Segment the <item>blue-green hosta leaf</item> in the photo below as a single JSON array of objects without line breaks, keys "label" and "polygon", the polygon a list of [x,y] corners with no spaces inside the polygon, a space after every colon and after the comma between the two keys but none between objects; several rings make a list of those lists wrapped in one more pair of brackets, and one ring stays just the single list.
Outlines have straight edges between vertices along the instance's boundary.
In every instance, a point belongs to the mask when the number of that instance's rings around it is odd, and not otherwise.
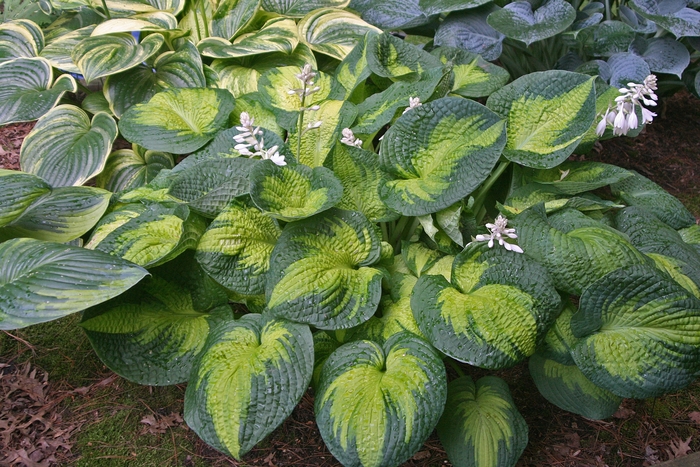
[{"label": "blue-green hosta leaf", "polygon": [[356,45],[339,64],[335,71],[335,79],[345,88],[346,92],[344,98],[349,98],[355,89],[368,78],[372,73],[367,64],[367,46],[368,42],[367,37],[373,33],[368,33],[367,36],[359,40]]},{"label": "blue-green hosta leaf", "polygon": [[283,231],[273,251],[266,289],[269,310],[274,315],[296,321],[311,324],[321,329],[344,329],[358,325],[367,320],[375,313],[381,296],[381,271],[370,266],[380,259],[381,243],[374,226],[361,213],[332,209],[311,218],[288,224]]},{"label": "blue-green hosta leaf", "polygon": [[630,171],[613,165],[596,162],[584,162],[566,161],[554,168],[543,170],[524,168],[519,171],[525,182],[534,182],[548,186],[563,194],[572,195],[594,190],[620,181],[633,175]]},{"label": "blue-green hosta leaf", "polygon": [[631,51],[641,56],[647,63],[651,71],[657,73],[661,73],[674,74],[680,78],[683,72],[690,63],[690,55],[686,47],[679,42],[670,38],[654,38],[648,41],[644,40],[640,36],[640,40],[636,40],[632,45]]},{"label": "blue-green hosta leaf", "polygon": [[635,31],[628,25],[620,21],[604,21],[592,29],[593,33],[592,38],[589,43],[586,44],[592,55],[602,57],[609,57],[617,53],[627,52],[630,45],[635,38]]},{"label": "blue-green hosta leaf", "polygon": [[104,93],[114,114],[119,118],[132,106],[149,100],[158,92],[171,88],[205,88],[206,84],[201,57],[195,47],[190,42],[186,42],[177,52],[167,52],[159,56],[152,65],[141,65],[121,73],[109,76],[106,80],[104,88]]},{"label": "blue-green hosta leaf", "polygon": [[301,164],[278,166],[271,161],[262,161],[252,168],[250,174],[250,195],[255,205],[268,215],[281,220],[288,221],[307,218],[332,207],[338,203],[342,196],[343,186],[331,170],[324,167],[311,168]]},{"label": "blue-green hosta leaf", "polygon": [[71,73],[80,74],[80,70],[73,61],[71,54],[73,49],[83,40],[90,37],[95,28],[95,25],[91,25],[72,31],[71,31],[56,38],[47,43],[40,53],[41,57],[46,59],[55,68]]},{"label": "blue-green hosta leaf", "polygon": [[652,21],[648,20],[635,11],[630,8],[626,5],[620,5],[619,10],[620,19],[631,27],[635,32],[645,34],[653,34],[657,32],[656,24]]},{"label": "blue-green hosta leaf", "polygon": [[65,92],[77,92],[77,84],[71,75],[61,75],[54,82],[52,66],[44,58],[19,58],[0,63],[0,74],[3,78],[3,84],[0,88],[0,125],[36,120],[53,108]]},{"label": "blue-green hosta leaf", "polygon": [[492,376],[482,377],[475,384],[470,376],[463,376],[449,383],[447,399],[444,412],[437,427],[438,435],[451,463],[456,467],[513,467],[524,450],[528,442],[528,427],[524,419],[515,406],[506,383],[502,379]]},{"label": "blue-green hosta leaf", "polygon": [[228,91],[220,89],[188,88],[173,88],[156,94],[146,103],[134,105],[123,115],[119,123],[119,130],[126,139],[148,149],[176,154],[188,154],[200,148],[213,138],[215,134],[227,124],[228,117],[234,107],[234,98]]},{"label": "blue-green hosta leaf", "polygon": [[434,41],[436,46],[446,46],[460,48],[482,56],[484,60],[491,61],[498,59],[502,52],[502,43],[505,37],[502,33],[498,32],[487,23],[487,17],[495,8],[488,6],[474,10],[450,14],[440,25],[436,31]]},{"label": "blue-green hosta leaf", "polygon": [[192,373],[185,396],[184,418],[191,429],[210,445],[239,459],[286,419],[307,389],[313,372],[313,338],[307,326],[276,319],[268,319],[256,314],[248,314],[239,320],[222,323],[212,330],[204,349]]},{"label": "blue-green hosta leaf", "polygon": [[381,33],[381,30],[367,23],[357,16],[347,11],[331,8],[323,8],[311,12],[298,23],[299,36],[315,51],[327,55],[342,61],[360,41],[370,32]]},{"label": "blue-green hosta leaf", "polygon": [[164,152],[147,150],[136,145],[132,145],[132,149],[123,149],[112,152],[109,156],[104,169],[96,178],[96,185],[114,193],[144,186],[154,179],[161,170],[174,168],[175,162],[171,154]]},{"label": "blue-green hosta leaf", "polygon": [[42,179],[33,175],[13,170],[0,169],[0,227],[4,226],[17,218],[30,206],[38,199],[51,192],[51,187]]},{"label": "blue-green hosta leaf", "polygon": [[328,359],[323,367],[315,403],[316,422],[326,444],[333,456],[346,466],[376,467],[401,464],[411,458],[420,448],[437,424],[446,400],[447,387],[444,367],[433,348],[423,340],[409,333],[398,333],[381,346],[368,340],[352,342],[339,347]]},{"label": "blue-green hosta leaf", "polygon": [[538,168],[552,168],[564,161],[574,150],[595,119],[595,100],[594,77],[566,71],[552,70],[525,75],[495,92],[488,99],[486,106],[507,120],[507,143],[503,155],[510,160],[524,166]]},{"label": "blue-green hosta leaf", "polygon": [[628,82],[642,83],[651,72],[647,63],[642,57],[630,52],[618,53],[611,56],[608,61],[612,74],[609,81],[610,85],[616,88],[626,87]]},{"label": "blue-green hosta leaf", "polygon": [[[553,225],[552,218],[548,219],[542,206],[535,206],[522,212],[514,221],[517,231],[519,244],[526,253],[544,265],[553,279],[558,289],[578,295],[589,285],[604,275],[622,266],[648,263],[648,259],[631,244],[625,236],[579,213],[576,218],[570,219],[577,211],[567,210],[561,211],[570,225]],[[586,224],[576,225],[586,219]]]},{"label": "blue-green hosta leaf", "polygon": [[0,24],[0,63],[17,58],[29,58],[38,56],[44,46],[44,36],[42,30],[38,25],[31,21],[22,19],[11,21]]},{"label": "blue-green hosta leaf", "polygon": [[87,82],[103,77],[122,72],[135,67],[157,53],[164,42],[164,38],[161,34],[155,33],[144,38],[139,44],[130,33],[117,33],[112,35],[92,36],[84,39],[75,46],[71,53],[72,60],[80,70]]},{"label": "blue-green hosta leaf", "polygon": [[695,224],[695,217],[681,202],[658,185],[640,174],[633,172],[634,176],[626,178],[612,185],[613,194],[619,197],[628,205],[641,207],[649,211],[662,221],[675,229],[681,229]]},{"label": "blue-green hosta leaf", "polygon": [[32,131],[28,134],[23,142],[20,153],[20,163],[23,171],[39,176],[55,187],[77,185],[81,185],[102,171],[117,135],[117,126],[112,117],[104,113],[98,113],[90,120],[87,114],[80,108],[70,105],[60,105],[41,117]]},{"label": "blue-green hosta leaf", "polygon": [[265,284],[270,266],[270,258],[274,247],[281,233],[279,226],[275,220],[261,213],[258,209],[233,201],[211,223],[201,238],[197,246],[196,259],[208,275],[227,288],[243,295],[255,295],[264,293]]},{"label": "blue-green hosta leaf", "polygon": [[102,219],[95,229],[85,247],[89,249],[99,250],[130,261],[145,267],[153,267],[170,260],[189,248],[194,248],[207,225],[200,217],[190,212],[187,206],[170,203],[154,203],[150,204],[132,203],[113,211]]},{"label": "blue-green hosta leaf", "polygon": [[314,10],[321,8],[336,8],[341,9],[347,7],[351,0],[262,0],[261,7],[266,11],[279,14],[290,17],[302,17]]},{"label": "blue-green hosta leaf", "polygon": [[399,216],[384,204],[379,195],[379,187],[388,181],[386,174],[382,171],[376,154],[362,149],[341,144],[337,144],[326,162],[326,166],[332,170],[343,186],[343,196],[336,206],[342,209],[362,212],[371,222],[387,222],[395,219]]},{"label": "blue-green hosta leaf", "polygon": [[651,266],[633,266],[618,269],[606,275],[587,288],[581,296],[579,310],[571,319],[572,332],[580,341],[572,350],[572,355],[578,367],[593,383],[621,397],[647,398],[682,389],[695,379],[700,368],[700,301],[664,273]]},{"label": "blue-green hosta leaf", "polygon": [[232,43],[220,37],[211,37],[198,42],[197,47],[201,54],[205,56],[222,59],[229,58],[235,58],[274,52],[283,52],[290,55],[297,45],[299,40],[296,24],[291,18],[272,18],[259,31],[239,36]]},{"label": "blue-green hosta leaf", "polygon": [[15,329],[59,318],[85,309],[121,294],[147,275],[147,271],[127,261],[98,252],[91,251],[81,248],[31,239],[23,238],[0,243],[0,330]]},{"label": "blue-green hosta leaf", "polygon": [[545,269],[527,257],[501,248],[489,249],[485,243],[473,243],[456,257],[453,266],[451,285],[443,276],[425,275],[417,281],[411,300],[411,308],[421,331],[438,349],[457,360],[481,367],[493,369],[510,367],[534,353],[537,345],[542,339],[559,312],[560,299]]},{"label": "blue-green hosta leaf", "polygon": [[196,264],[190,255],[182,255],[174,261],[153,270],[151,276],[123,295],[89,309],[84,314],[80,324],[103,363],[124,378],[144,385],[166,385],[182,383],[187,381],[196,358],[202,350],[211,328],[222,321],[232,320],[233,314],[226,295]]},{"label": "blue-green hosta leaf", "polygon": [[226,0],[219,3],[217,8],[212,17],[212,35],[229,40],[235,36],[250,23],[260,5],[260,0]]},{"label": "blue-green hosta leaf", "polygon": [[111,194],[104,190],[92,187],[60,187],[33,201],[22,213],[7,224],[0,228],[0,241],[10,238],[21,237],[26,237],[55,242],[69,242],[81,236],[90,230],[99,220],[107,209]]},{"label": "blue-green hosta leaf", "polygon": [[388,33],[378,35],[370,35],[367,39],[367,61],[369,69],[376,75],[397,80],[405,80],[414,81],[428,69],[437,68],[442,65],[438,58],[411,44]]},{"label": "blue-green hosta leaf", "polygon": [[429,19],[419,6],[419,0],[352,0],[350,4],[350,8],[359,12],[364,20],[382,29],[397,29],[408,28],[421,25],[427,23]]},{"label": "blue-green hosta leaf", "polygon": [[640,15],[648,20],[652,21],[662,28],[671,32],[678,38],[689,36],[700,36],[700,12],[686,6],[687,2],[683,1],[665,0],[634,0],[628,5]]},{"label": "blue-green hosta leaf", "polygon": [[438,47],[430,52],[439,57],[442,63],[452,65],[452,70],[456,77],[451,92],[466,97],[486,97],[502,87],[507,83],[510,77],[506,70],[487,61],[479,55],[466,50],[453,47]]},{"label": "blue-green hosta leaf", "polygon": [[508,4],[503,8],[490,14],[487,19],[488,24],[496,30],[510,38],[524,42],[528,45],[534,42],[551,37],[567,29],[574,21],[576,17],[576,10],[564,0],[545,0],[535,11],[528,1],[516,1]]},{"label": "blue-green hosta leaf", "polygon": [[394,178],[381,189],[380,194],[389,207],[405,215],[415,216],[436,212],[449,206],[468,195],[485,180],[496,163],[506,142],[505,122],[482,105],[470,100],[459,98],[446,97],[419,106],[401,116],[385,135],[381,143],[380,160],[383,169]]}]

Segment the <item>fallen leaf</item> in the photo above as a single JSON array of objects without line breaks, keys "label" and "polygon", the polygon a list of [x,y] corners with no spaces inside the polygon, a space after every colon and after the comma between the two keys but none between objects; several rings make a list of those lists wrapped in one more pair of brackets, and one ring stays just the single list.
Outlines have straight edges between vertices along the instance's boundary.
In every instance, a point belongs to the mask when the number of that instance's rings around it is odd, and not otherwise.
[{"label": "fallen leaf", "polygon": [[688,437],[685,441],[681,441],[680,439],[676,441],[672,440],[670,445],[673,455],[674,459],[682,457],[687,455],[691,451],[690,444],[692,437]]},{"label": "fallen leaf", "polygon": [[697,424],[700,424],[700,412],[694,411],[696,412],[690,412],[688,415],[688,416],[691,420]]},{"label": "fallen leaf", "polygon": [[420,451],[415,454],[412,458],[412,459],[417,461],[427,459],[431,457],[431,453],[429,451],[425,450],[426,451]]},{"label": "fallen leaf", "polygon": [[645,461],[648,465],[652,465],[660,463],[660,461],[658,455],[658,451],[654,449],[650,446],[646,446],[645,451],[645,458],[644,456]]},{"label": "fallen leaf", "polygon": [[629,408],[624,407],[620,407],[613,415],[614,418],[623,419],[628,419],[635,415],[636,413],[635,411]]}]

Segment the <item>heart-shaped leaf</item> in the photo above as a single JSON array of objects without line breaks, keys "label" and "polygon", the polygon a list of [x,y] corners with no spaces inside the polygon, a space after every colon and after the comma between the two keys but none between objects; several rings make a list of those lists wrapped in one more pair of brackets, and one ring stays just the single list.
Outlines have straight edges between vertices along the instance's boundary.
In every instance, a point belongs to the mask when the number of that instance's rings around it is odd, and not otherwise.
[{"label": "heart-shaped leaf", "polygon": [[131,149],[123,149],[115,151],[109,155],[104,170],[96,177],[96,185],[114,193],[146,185],[156,177],[162,169],[172,169],[175,165],[173,156],[169,153],[146,150],[134,144]]},{"label": "heart-shaped leaf", "polygon": [[505,37],[502,33],[497,31],[487,23],[487,17],[496,9],[490,5],[473,10],[450,14],[440,25],[435,34],[434,41],[436,46],[446,46],[464,49],[470,52],[481,55],[485,60],[490,61],[498,59],[502,52],[502,43]]},{"label": "heart-shaped leaf", "polygon": [[700,36],[700,12],[686,6],[687,2],[682,2],[671,0],[633,0],[629,6],[643,17],[655,23],[660,27],[672,33],[678,38],[686,36]]},{"label": "heart-shaped leaf", "polygon": [[357,16],[347,11],[329,8],[312,11],[298,23],[299,35],[314,51],[328,55],[342,61],[358,43],[370,32],[381,33],[381,30],[367,23]]},{"label": "heart-shaped leaf", "polygon": [[95,28],[95,25],[90,25],[64,34],[48,42],[39,55],[49,61],[54,68],[71,73],[80,74],[80,70],[73,61],[71,54],[74,48],[83,40],[90,37]]},{"label": "heart-shaped leaf", "polygon": [[451,47],[438,47],[430,52],[439,57],[442,63],[451,64],[455,77],[452,92],[465,97],[486,97],[505,85],[510,78],[508,72],[504,69],[484,60],[481,56],[462,49]]},{"label": "heart-shaped leaf", "polygon": [[44,35],[40,27],[34,22],[24,19],[20,19],[0,24],[0,63],[17,58],[29,58],[38,56],[44,45]]},{"label": "heart-shaped leaf", "polygon": [[387,33],[378,35],[369,35],[367,41],[367,61],[369,69],[376,75],[397,80],[405,80],[414,81],[427,70],[440,67],[441,61],[418,47]]},{"label": "heart-shaped leaf", "polygon": [[679,42],[669,38],[655,38],[648,41],[635,41],[632,46],[632,51],[640,55],[647,63],[652,72],[661,73],[674,74],[680,78],[683,72],[690,63],[690,55],[686,47]]},{"label": "heart-shaped leaf", "polygon": [[260,0],[227,0],[220,2],[212,17],[212,35],[230,40],[249,24],[253,18],[260,5]]},{"label": "heart-shaped leaf", "polygon": [[211,37],[200,41],[196,46],[203,56],[223,59],[230,58],[235,58],[274,52],[280,52],[291,54],[299,41],[296,23],[292,19],[286,18],[272,18],[261,29],[255,32],[241,36],[232,43],[225,39],[218,37]]},{"label": "heart-shaped leaf", "polygon": [[509,3],[499,10],[495,11],[488,16],[487,21],[490,26],[512,39],[519,40],[528,44],[551,37],[567,29],[574,21],[576,17],[576,12],[572,6],[564,0],[545,0],[535,11],[528,1],[517,1]]},{"label": "heart-shaped leaf", "polygon": [[616,88],[626,87],[628,82],[642,83],[647,76],[651,73],[649,66],[643,58],[633,53],[617,53],[611,56],[607,62],[610,67],[612,74],[609,81],[610,85]]}]

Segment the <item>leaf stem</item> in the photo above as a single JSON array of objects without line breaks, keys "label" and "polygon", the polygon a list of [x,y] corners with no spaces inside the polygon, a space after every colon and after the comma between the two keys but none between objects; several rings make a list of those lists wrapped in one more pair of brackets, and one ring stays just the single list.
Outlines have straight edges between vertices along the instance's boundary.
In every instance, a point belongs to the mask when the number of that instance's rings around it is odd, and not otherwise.
[{"label": "leaf stem", "polygon": [[111,15],[106,3],[106,0],[101,0],[102,5],[104,9],[105,14],[108,20],[111,19]]},{"label": "leaf stem", "polygon": [[397,246],[397,241],[401,240],[403,231],[407,224],[409,220],[409,216],[402,216],[396,224],[394,228],[391,233],[391,239],[390,244],[391,242],[392,246]]},{"label": "leaf stem", "polygon": [[506,160],[499,163],[498,167],[491,174],[478,190],[477,190],[473,207],[472,208],[473,212],[477,215],[477,223],[480,223],[483,217],[478,217],[481,213],[484,202],[488,193],[494,184],[507,168],[511,162]]},{"label": "leaf stem", "polygon": [[458,377],[462,377],[466,376],[462,369],[459,366],[456,361],[449,357],[448,356],[447,361],[447,362],[450,367],[454,369],[458,376]]}]

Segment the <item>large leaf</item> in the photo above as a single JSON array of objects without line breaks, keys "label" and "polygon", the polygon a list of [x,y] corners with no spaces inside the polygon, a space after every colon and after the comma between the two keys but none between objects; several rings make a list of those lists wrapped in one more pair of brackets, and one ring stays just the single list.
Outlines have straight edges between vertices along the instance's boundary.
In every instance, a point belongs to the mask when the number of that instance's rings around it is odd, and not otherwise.
[{"label": "large leaf", "polygon": [[649,65],[642,57],[630,52],[616,53],[609,58],[607,62],[611,70],[612,74],[609,80],[610,85],[616,88],[626,87],[628,82],[642,83],[650,73]]},{"label": "large leaf", "polygon": [[332,209],[326,212],[305,220],[292,223],[286,226],[273,251],[266,290],[269,310],[272,314],[292,320],[311,324],[321,329],[341,329],[353,327],[369,319],[376,311],[381,294],[381,272],[369,266],[379,261],[381,248],[379,236],[374,227],[361,213]]},{"label": "large leaf", "polygon": [[196,45],[202,55],[215,58],[235,58],[274,52],[283,52],[289,54],[295,49],[299,40],[295,22],[288,18],[272,18],[258,31],[240,36],[232,43],[225,39],[218,37],[213,37],[202,40]]},{"label": "large leaf", "polygon": [[60,105],[40,118],[33,130],[28,134],[22,144],[20,155],[20,163],[23,171],[37,175],[55,187],[64,186],[81,185],[102,171],[117,135],[117,126],[112,117],[104,113],[98,113],[90,120],[87,114],[79,108],[71,105]]},{"label": "large leaf", "polygon": [[507,119],[507,143],[503,155],[510,160],[527,167],[544,168],[555,167],[565,160],[574,150],[595,119],[595,99],[594,78],[581,74],[557,70],[527,74],[495,92],[488,98],[487,106],[502,117]]},{"label": "large leaf", "polygon": [[3,77],[3,84],[0,88],[0,125],[12,123],[36,120],[54,107],[65,92],[77,92],[77,84],[72,76],[62,74],[54,83],[52,66],[44,58],[19,58],[13,60],[0,63],[0,73]]},{"label": "large leaf", "polygon": [[674,74],[680,78],[683,72],[690,63],[690,55],[686,47],[681,43],[670,38],[655,38],[648,41],[640,38],[632,44],[632,51],[642,57],[647,63],[651,71],[657,73],[661,73]]},{"label": "large leaf", "polygon": [[489,0],[353,0],[350,5],[351,8],[361,13],[364,19],[378,27],[385,29],[403,29],[422,25],[429,22],[432,16],[457,10],[474,8],[487,2]]},{"label": "large leaf", "polygon": [[595,190],[620,181],[634,174],[630,171],[613,165],[596,162],[588,162],[566,161],[554,168],[543,170],[524,168],[517,171],[524,182],[534,182],[550,187],[561,194],[573,195]]},{"label": "large leaf", "polygon": [[333,456],[346,466],[373,467],[399,465],[412,457],[420,448],[437,424],[445,402],[447,390],[445,369],[435,351],[424,341],[409,333],[399,333],[391,338],[382,346],[367,340],[348,343],[338,348],[328,359],[322,369],[315,404],[316,420],[322,437]]},{"label": "large leaf", "polygon": [[104,170],[96,177],[96,185],[115,193],[126,190],[140,187],[147,184],[154,179],[161,170],[174,168],[174,158],[170,153],[147,150],[136,145],[132,145],[132,149],[122,149],[115,151],[109,155]]},{"label": "large leaf", "polygon": [[341,9],[349,5],[350,0],[262,0],[261,5],[263,9],[269,12],[276,13],[291,17],[302,17],[314,10],[321,8],[337,8]]},{"label": "large leaf", "polygon": [[490,14],[487,20],[490,26],[510,38],[524,42],[528,45],[534,42],[551,37],[567,29],[574,21],[576,17],[576,11],[566,0],[546,0],[535,10],[528,1],[516,1],[508,4],[503,8]]},{"label": "large leaf", "polygon": [[686,36],[700,36],[700,12],[688,7],[688,2],[683,1],[665,0],[634,0],[628,5],[640,15],[648,20],[652,21],[660,27],[669,31],[678,38]]},{"label": "large leaf", "polygon": [[260,0],[226,0],[219,3],[217,8],[212,17],[212,35],[220,37],[229,40],[236,36],[238,33],[250,23],[260,5]]},{"label": "large leaf", "polygon": [[370,32],[381,33],[381,30],[365,22],[357,16],[349,12],[331,8],[326,8],[313,11],[304,17],[298,24],[300,38],[308,43],[312,50],[338,59],[343,60],[358,43]]},{"label": "large leaf", "polygon": [[525,256],[501,248],[491,249],[484,243],[472,243],[461,253],[456,256],[453,266],[451,285],[443,276],[429,275],[421,276],[415,286],[411,300],[411,307],[421,332],[441,351],[460,361],[481,367],[495,369],[510,367],[532,354],[559,312],[560,299],[548,274],[541,266]]},{"label": "large leaf", "polygon": [[44,45],[44,36],[40,27],[35,23],[28,20],[21,19],[0,24],[0,62],[11,60],[17,58],[29,58],[38,56]]},{"label": "large leaf", "polygon": [[492,376],[483,377],[475,383],[470,377],[464,376],[449,382],[447,400],[444,413],[437,427],[438,435],[451,463],[456,467],[513,467],[528,444],[528,427],[524,419],[515,406],[506,383],[502,379]]},{"label": "large leaf", "polygon": [[220,89],[186,89],[176,88],[157,93],[146,103],[133,105],[122,117],[119,123],[119,130],[126,139],[148,149],[169,152],[175,154],[184,154],[192,152],[200,148],[214,137],[214,135],[226,125],[228,118],[234,107],[234,98],[228,91]]},{"label": "large leaf", "polygon": [[120,294],[134,285],[146,275],[147,271],[129,262],[102,253],[66,245],[23,238],[8,241],[0,244],[0,317],[0,329],[6,330],[19,328],[59,318],[83,310]]},{"label": "large leaf", "polygon": [[419,106],[401,116],[385,135],[381,143],[380,160],[382,167],[393,179],[382,188],[380,194],[389,207],[405,215],[417,216],[436,212],[451,205],[471,193],[487,178],[498,159],[506,141],[504,121],[495,114],[476,102],[460,98],[445,97]]},{"label": "large leaf", "polygon": [[450,14],[440,25],[436,31],[434,41],[436,46],[447,46],[464,49],[470,52],[481,55],[485,60],[492,61],[498,59],[502,52],[502,43],[505,37],[502,33],[498,32],[487,23],[487,18],[494,8],[489,5],[482,8]]},{"label": "large leaf", "polygon": [[267,319],[260,315],[250,314],[236,321],[225,322],[213,329],[190,379],[185,396],[184,418],[192,430],[210,445],[239,459],[287,418],[308,387],[313,371],[313,340],[309,327],[275,319]]},{"label": "large leaf", "polygon": [[350,97],[354,90],[364,82],[372,74],[367,64],[367,37],[373,33],[368,33],[366,37],[359,40],[355,47],[351,50],[338,66],[335,72],[335,79],[346,89],[345,98]]},{"label": "large leaf", "polygon": [[647,398],[682,389],[695,379],[700,367],[700,301],[665,274],[650,266],[633,266],[618,269],[606,275],[587,288],[581,296],[579,310],[571,319],[572,334],[582,339],[571,351],[577,367],[594,383],[621,397]]},{"label": "large leaf", "polygon": [[66,33],[48,42],[39,55],[46,59],[55,68],[71,73],[81,74],[80,69],[74,64],[71,54],[76,45],[86,38],[90,37],[95,28],[95,25],[90,25]]},{"label": "large leaf", "polygon": [[369,35],[367,41],[367,61],[369,69],[376,75],[397,80],[407,80],[414,81],[423,73],[429,69],[442,66],[440,60],[417,47],[388,33],[378,35]]},{"label": "large leaf", "polygon": [[506,70],[487,61],[479,55],[462,49],[451,47],[439,47],[432,50],[432,54],[438,56],[443,63],[451,66],[456,77],[451,92],[466,97],[486,97],[502,87],[507,83],[510,77]]}]

